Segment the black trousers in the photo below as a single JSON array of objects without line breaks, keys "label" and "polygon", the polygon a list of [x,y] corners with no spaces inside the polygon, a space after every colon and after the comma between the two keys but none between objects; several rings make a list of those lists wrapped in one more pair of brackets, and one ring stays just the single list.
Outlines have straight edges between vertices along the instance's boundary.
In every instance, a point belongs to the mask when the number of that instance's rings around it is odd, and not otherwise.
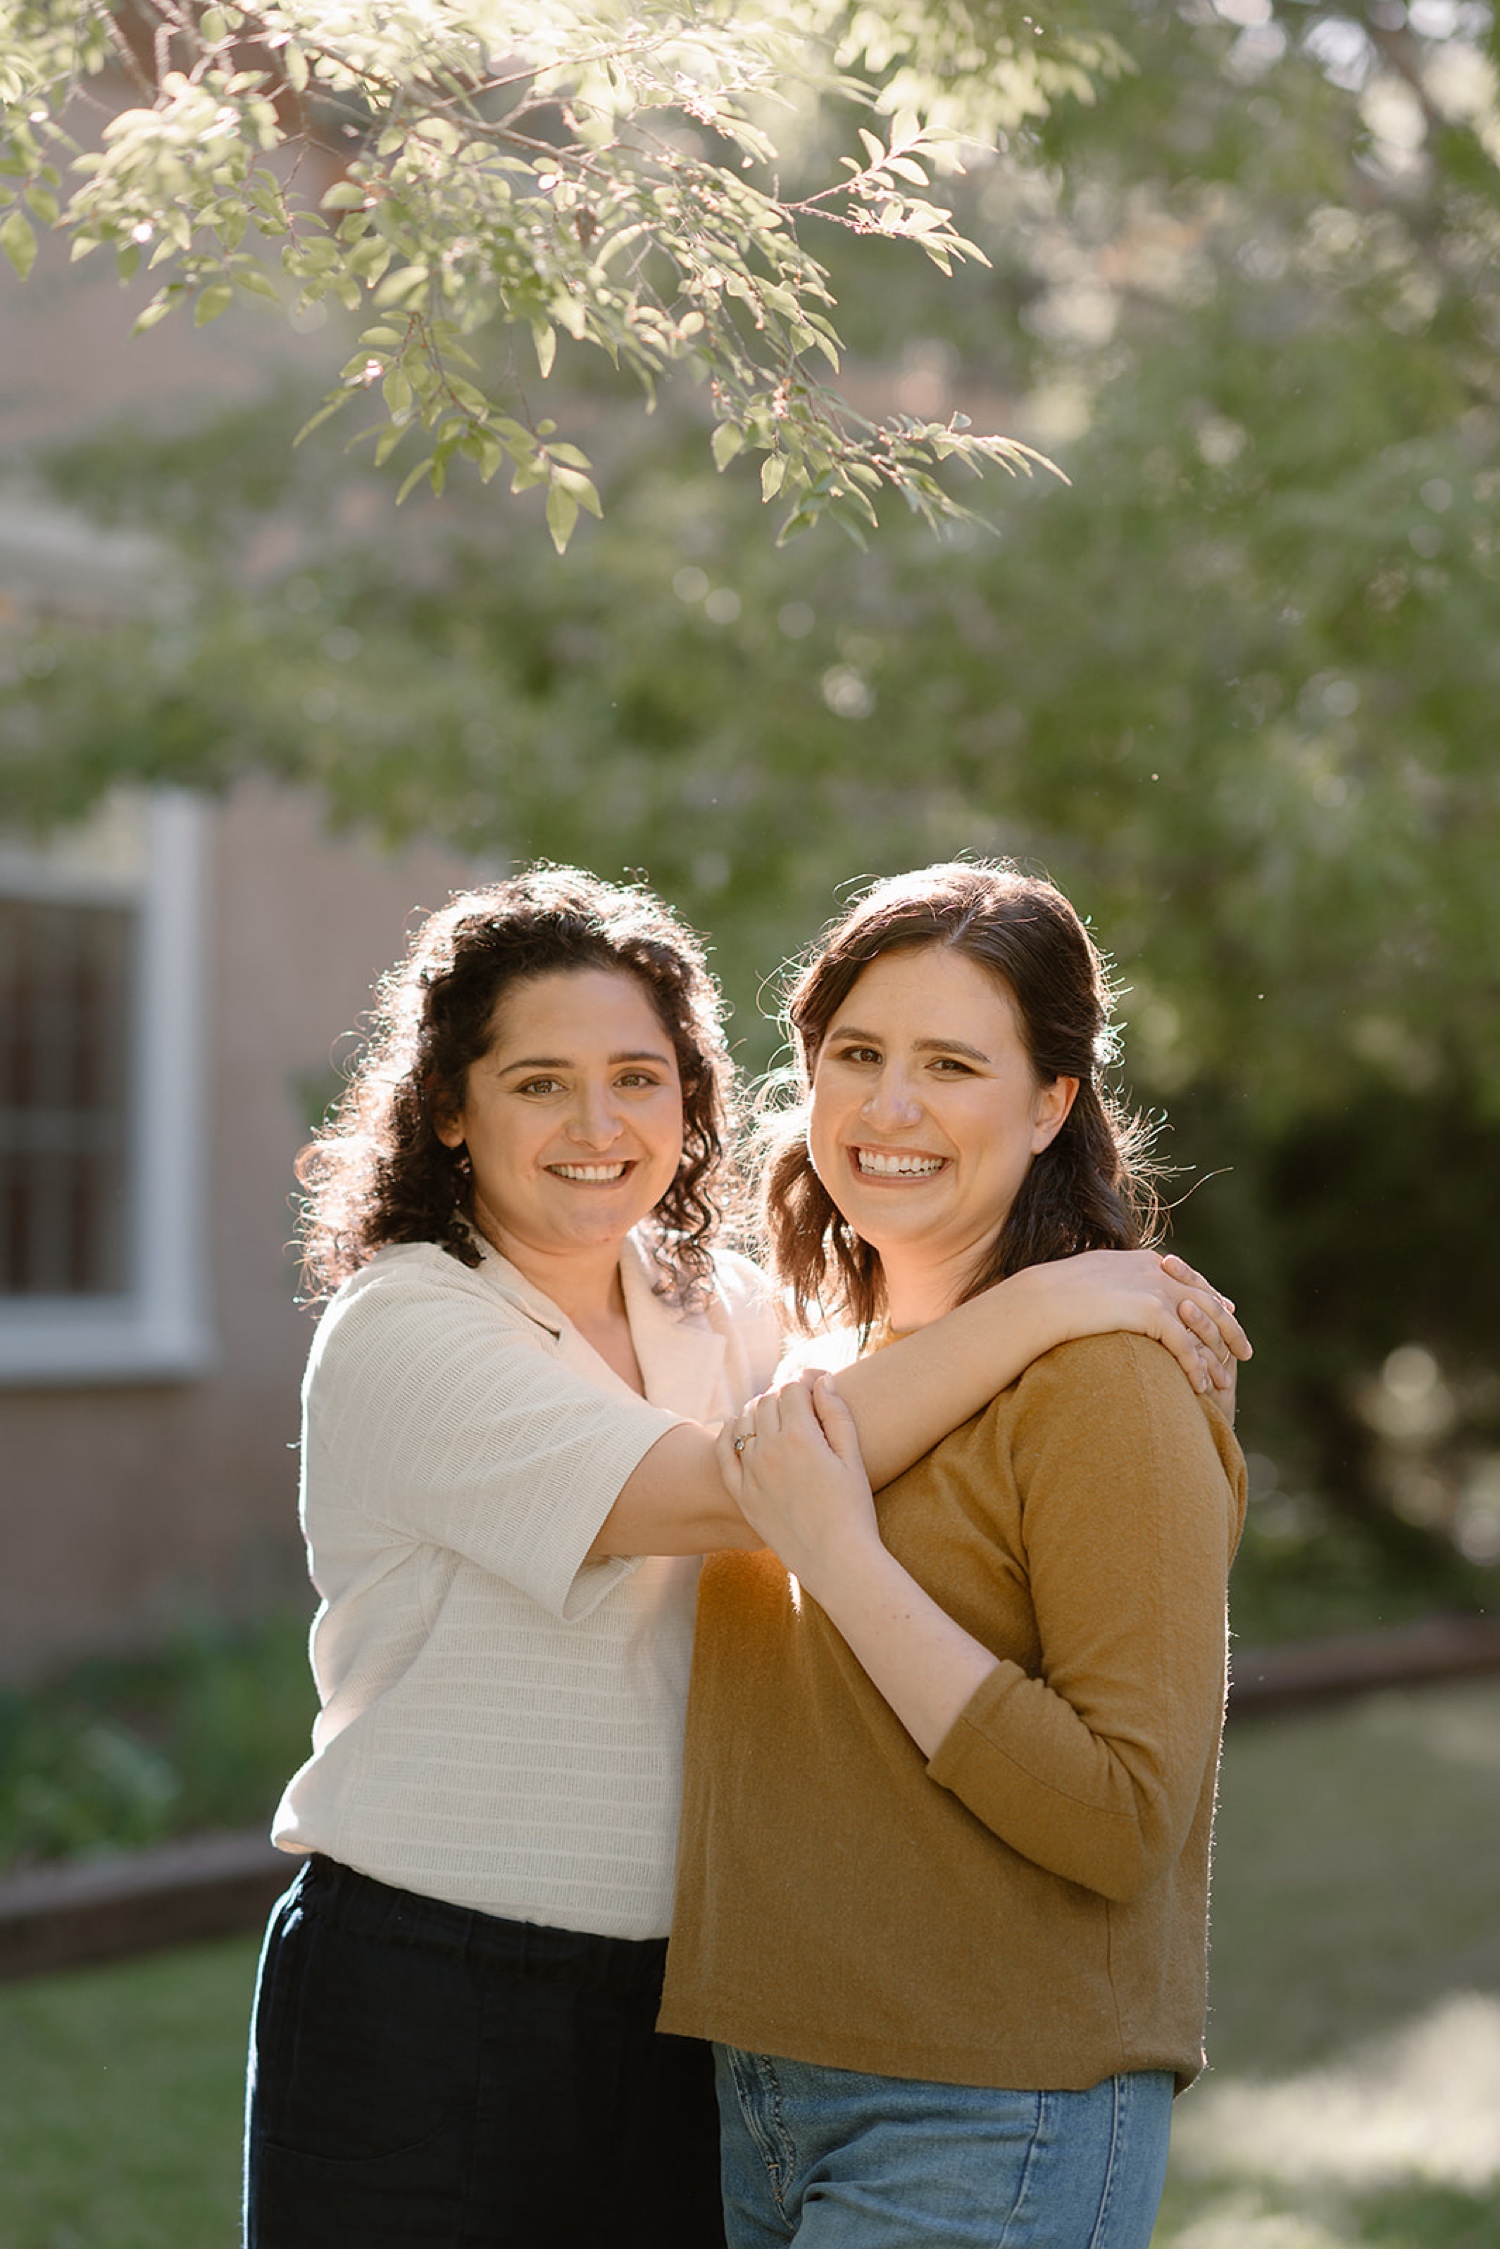
[{"label": "black trousers", "polygon": [[412,1895],[315,1856],[273,1910],[261,1962],[250,2050],[245,2183],[245,2249],[647,2249],[722,2249],[716,2112],[709,2049],[655,2032],[666,1942],[631,1942],[512,1922]]}]

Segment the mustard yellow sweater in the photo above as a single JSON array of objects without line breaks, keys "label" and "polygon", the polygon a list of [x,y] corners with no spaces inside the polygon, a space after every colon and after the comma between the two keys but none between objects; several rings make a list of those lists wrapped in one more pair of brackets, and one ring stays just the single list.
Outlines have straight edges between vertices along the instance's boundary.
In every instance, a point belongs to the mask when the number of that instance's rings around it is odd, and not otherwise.
[{"label": "mustard yellow sweater", "polygon": [[1155,1342],[1117,1334],[1061,1346],[878,1497],[885,1543],[940,1605],[1000,1659],[928,1763],[825,1616],[768,1553],[711,1557],[700,1587],[677,1902],[661,2027],[828,2066],[962,2084],[1081,2090],[1118,2071],[1169,2068],[1186,2085],[1203,2065],[1210,1834],[1225,1688],[1225,1583],[1244,1510],[1244,1466],[1228,1425]]}]

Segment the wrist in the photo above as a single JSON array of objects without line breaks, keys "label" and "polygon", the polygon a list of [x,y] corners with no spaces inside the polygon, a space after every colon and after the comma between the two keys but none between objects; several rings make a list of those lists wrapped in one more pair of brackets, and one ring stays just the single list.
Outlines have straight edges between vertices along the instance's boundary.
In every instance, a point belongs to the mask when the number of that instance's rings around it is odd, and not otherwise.
[{"label": "wrist", "polygon": [[1007,1333],[1026,1362],[1059,1344],[1072,1339],[1075,1331],[1070,1311],[1074,1296],[1065,1261],[1027,1266],[998,1284],[994,1292],[1006,1323]]},{"label": "wrist", "polygon": [[900,1581],[910,1583],[906,1573],[882,1542],[875,1527],[866,1532],[843,1536],[830,1543],[824,1542],[803,1557],[803,1566],[788,1564],[798,1581],[842,1631],[846,1622],[868,1613],[873,1606],[885,1607]]}]

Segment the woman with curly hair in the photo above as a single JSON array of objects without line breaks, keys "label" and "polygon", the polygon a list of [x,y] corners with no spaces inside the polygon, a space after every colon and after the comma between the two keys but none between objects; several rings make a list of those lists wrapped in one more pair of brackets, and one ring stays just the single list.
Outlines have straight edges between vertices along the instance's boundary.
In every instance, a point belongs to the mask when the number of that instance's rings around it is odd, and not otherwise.
[{"label": "woman with curly hair", "polygon": [[850,1370],[759,1399],[725,1434],[725,1478],[771,1550],[710,1558],[700,1587],[679,1879],[662,2026],[717,2041],[730,2249],[1147,2249],[1164,2173],[1172,2095],[1202,2067],[1209,1843],[1225,1685],[1225,1578],[1244,1514],[1244,1468],[1226,1418],[1155,1345],[1129,1333],[1093,1334],[1038,1357],[986,1407],[897,1480],[866,1459],[842,1392],[990,1287],[1087,1250],[1136,1244],[1153,1206],[1140,1129],[1110,1093],[1109,980],[1085,927],[1057,889],[1008,865],[952,863],[879,884],[827,932],[792,992],[789,1014],[805,1084],[768,1175],[767,1218],[777,1266],[799,1309],[844,1312]]},{"label": "woman with curly hair", "polygon": [[[771,1376],[781,1346],[777,1310],[758,1271],[713,1238],[731,1195],[732,1085],[717,996],[697,941],[657,899],[568,869],[542,868],[457,898],[425,923],[381,990],[377,1028],[332,1125],[304,1157],[306,1264],[329,1299],[314,1339],[304,1388],[303,1521],[320,1604],[311,1647],[320,1703],[311,1757],[287,1787],[273,1834],[303,1865],[267,1931],[252,2043],[245,2179],[248,2249],[411,2249],[516,2243],[520,2249],[706,2249],[722,2240],[711,2073],[705,2048],[654,2031],[672,1897],[682,1729],[699,1555],[758,1544],[724,1485],[715,1434]],[[1078,1261],[992,1290],[845,1392],[874,1472],[893,1477],[1033,1357],[1066,1336],[1125,1323],[1162,1336],[1202,1383],[1239,1331],[1197,1276],[1142,1257]]]}]

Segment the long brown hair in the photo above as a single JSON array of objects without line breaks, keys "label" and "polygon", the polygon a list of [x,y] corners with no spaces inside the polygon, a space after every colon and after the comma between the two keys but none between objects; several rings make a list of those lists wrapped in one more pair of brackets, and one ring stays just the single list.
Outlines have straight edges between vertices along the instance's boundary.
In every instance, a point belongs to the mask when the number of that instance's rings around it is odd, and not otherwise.
[{"label": "long brown hair", "polygon": [[1105,1078],[1117,1050],[1107,964],[1074,909],[1050,881],[1026,874],[1009,861],[962,861],[936,865],[876,883],[829,926],[796,972],[783,1010],[800,1080],[796,1105],[772,1117],[762,1172],[762,1222],[774,1264],[802,1323],[839,1314],[867,1331],[883,1307],[880,1256],[845,1220],[812,1166],[807,1144],[807,1108],[816,1062],[829,1029],[862,971],[884,953],[938,946],[957,951],[991,974],[1011,998],[1037,1084],[1074,1076],[1079,1090],[1063,1127],[1033,1163],[994,1241],[964,1290],[965,1299],[1024,1267],[1092,1249],[1138,1247],[1157,1226],[1160,1204],[1151,1183],[1147,1121],[1127,1112]]},{"label": "long brown hair", "polygon": [[332,1119],[298,1158],[297,1176],[306,1191],[300,1225],[304,1272],[315,1294],[327,1293],[386,1244],[431,1241],[471,1268],[482,1261],[470,1224],[473,1183],[466,1152],[446,1146],[434,1127],[463,1107],[468,1069],[492,1044],[497,1006],[512,983],[558,971],[614,969],[636,977],[673,1044],[683,1089],[684,1153],[677,1174],[654,1213],[653,1251],[662,1275],[661,1292],[685,1303],[701,1295],[712,1273],[710,1243],[735,1184],[724,1154],[730,1140],[734,1075],[725,1044],[720,997],[697,939],[668,906],[644,888],[614,886],[578,869],[540,865],[505,882],[459,894],[420,924],[406,957],[379,984],[373,1028]]}]

